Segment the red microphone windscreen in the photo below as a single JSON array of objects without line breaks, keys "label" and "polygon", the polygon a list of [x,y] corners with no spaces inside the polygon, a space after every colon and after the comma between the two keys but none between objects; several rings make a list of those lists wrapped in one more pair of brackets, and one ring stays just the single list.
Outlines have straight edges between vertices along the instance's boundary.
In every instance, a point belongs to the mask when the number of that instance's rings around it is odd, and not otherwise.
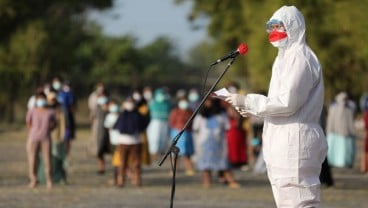
[{"label": "red microphone windscreen", "polygon": [[242,43],[241,43],[238,48],[239,54],[242,55],[247,53],[248,51],[248,46],[246,44]]}]

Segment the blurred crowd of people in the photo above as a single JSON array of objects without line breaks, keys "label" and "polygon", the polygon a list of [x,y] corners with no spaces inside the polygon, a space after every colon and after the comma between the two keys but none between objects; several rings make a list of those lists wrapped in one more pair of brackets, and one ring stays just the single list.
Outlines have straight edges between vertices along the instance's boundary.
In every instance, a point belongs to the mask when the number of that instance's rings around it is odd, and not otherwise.
[{"label": "blurred crowd of people", "polygon": [[34,188],[39,183],[46,183],[47,187],[51,188],[54,182],[67,183],[67,173],[66,169],[68,161],[68,156],[71,149],[71,143],[75,136],[76,125],[75,122],[75,99],[72,93],[68,82],[63,81],[60,77],[54,77],[50,82],[37,88],[35,93],[29,99],[27,105],[26,125],[29,130],[26,148],[29,166],[29,187]]},{"label": "blurred crowd of people", "polygon": [[[201,98],[197,89],[180,89],[174,95],[168,88],[162,87],[154,89],[147,87],[140,89],[136,89],[124,97],[116,99],[108,91],[102,83],[98,83],[95,90],[90,95],[88,101],[92,123],[91,127],[90,152],[97,156],[98,164],[97,174],[104,174],[106,170],[105,155],[112,153],[112,164],[115,170],[114,179],[115,185],[121,187],[130,179],[132,184],[139,186],[142,184],[142,165],[149,165],[153,162],[158,162],[168,149],[173,140],[178,136],[180,136],[176,145],[179,149],[179,170],[187,176],[194,176],[198,170],[203,174],[203,187],[210,187],[214,172],[219,182],[226,184],[233,188],[240,187],[231,173],[233,168],[245,168],[249,163],[248,147],[249,120],[240,116],[234,109],[225,102],[219,99],[211,97],[207,99],[193,120],[186,126],[189,119],[200,103]],[[254,155],[258,155],[261,134],[257,133],[258,141],[254,146]],[[232,86],[228,89],[239,90]]]},{"label": "blurred crowd of people", "polygon": [[[334,181],[332,176],[331,167],[336,168],[342,168],[353,169],[357,156],[357,146],[356,142],[358,135],[359,126],[356,121],[358,121],[362,116],[363,125],[362,129],[365,133],[362,152],[360,168],[361,173],[367,173],[368,155],[368,95],[363,95],[358,104],[352,100],[347,92],[340,91],[326,109],[323,110],[321,117],[321,124],[325,131],[326,137],[328,144],[328,150],[327,157],[322,166],[321,176],[320,178],[322,184],[328,187],[334,185]],[[359,116],[359,109],[361,113]]]},{"label": "blurred crowd of people", "polygon": [[[197,89],[181,89],[173,93],[168,88],[162,87],[154,89],[147,87],[133,90],[125,96],[117,97],[111,94],[103,83],[97,83],[95,88],[88,98],[88,106],[90,114],[91,128],[88,150],[97,159],[97,173],[103,175],[106,171],[106,155],[111,154],[111,163],[114,169],[114,184],[119,187],[123,187],[129,179],[131,184],[138,186],[142,186],[142,166],[148,166],[160,160],[163,155],[168,149],[172,141],[184,129],[176,145],[179,149],[179,171],[188,176],[192,176],[199,172],[202,176],[202,183],[204,187],[210,187],[215,177],[218,183],[226,184],[233,189],[240,186],[231,172],[235,169],[247,170],[252,167],[254,174],[265,174],[266,170],[262,154],[262,139],[263,119],[255,117],[242,117],[233,107],[223,100],[210,96],[203,104],[197,114],[189,125],[185,126],[188,120],[199,105],[201,100],[201,95]],[[75,119],[75,98],[68,83],[59,77],[55,77],[49,83],[37,89],[34,95],[29,98],[26,122],[29,129],[27,144],[27,152],[29,167],[30,188],[34,188],[39,183],[45,183],[48,188],[52,187],[53,183],[67,183],[68,156],[71,149],[71,142],[75,137],[76,128]],[[328,154],[323,166],[320,181],[330,187],[334,184],[330,167],[347,168],[352,168],[356,157],[356,132],[354,128],[354,122],[357,112],[357,105],[349,99],[345,92],[341,92],[325,110],[321,118],[321,124],[325,130],[329,147]],[[365,127],[368,128],[368,96],[362,98],[360,106],[364,114]],[[362,158],[361,169],[363,173],[367,172],[368,148],[366,136]],[[242,92],[236,84],[227,87],[230,92],[237,93]]]}]

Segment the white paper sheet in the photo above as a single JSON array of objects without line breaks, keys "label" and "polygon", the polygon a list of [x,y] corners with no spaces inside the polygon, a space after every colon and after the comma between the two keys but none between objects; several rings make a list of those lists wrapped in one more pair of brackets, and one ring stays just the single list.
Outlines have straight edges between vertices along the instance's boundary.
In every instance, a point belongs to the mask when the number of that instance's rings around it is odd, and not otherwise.
[{"label": "white paper sheet", "polygon": [[213,97],[221,99],[225,100],[224,99],[229,96],[230,96],[230,92],[225,88],[222,88],[216,91],[214,91],[215,96],[213,96]]}]

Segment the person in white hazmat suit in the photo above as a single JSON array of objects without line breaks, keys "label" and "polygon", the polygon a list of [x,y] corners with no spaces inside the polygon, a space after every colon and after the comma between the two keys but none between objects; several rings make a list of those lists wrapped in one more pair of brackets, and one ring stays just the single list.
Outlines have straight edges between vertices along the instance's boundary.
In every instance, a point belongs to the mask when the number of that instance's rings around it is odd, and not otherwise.
[{"label": "person in white hazmat suit", "polygon": [[319,176],[322,163],[327,153],[327,143],[322,129],[319,122],[324,100],[324,88],[322,70],[317,57],[307,44],[305,38],[306,28],[304,18],[300,11],[295,6],[284,6],[275,12],[267,23],[267,30],[271,44],[278,48],[278,55],[274,61],[268,95],[252,94],[243,95],[237,94],[230,94],[225,100],[231,104],[244,116],[252,115],[264,117],[263,142],[263,151],[266,164],[268,177],[272,187],[273,194],[277,207],[311,207],[316,208],[320,206],[320,185]]}]

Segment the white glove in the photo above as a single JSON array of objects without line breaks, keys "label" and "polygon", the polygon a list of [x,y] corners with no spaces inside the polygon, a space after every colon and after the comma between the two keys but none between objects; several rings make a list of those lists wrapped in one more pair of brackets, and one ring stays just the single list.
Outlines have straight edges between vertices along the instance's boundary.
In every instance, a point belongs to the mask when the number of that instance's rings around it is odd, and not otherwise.
[{"label": "white glove", "polygon": [[231,94],[224,100],[226,101],[235,107],[243,108],[247,107],[245,105],[246,96],[245,95],[235,94]]},{"label": "white glove", "polygon": [[244,111],[246,110],[238,107],[235,107],[235,108],[239,114],[243,117],[248,117],[250,114],[246,111]]}]

